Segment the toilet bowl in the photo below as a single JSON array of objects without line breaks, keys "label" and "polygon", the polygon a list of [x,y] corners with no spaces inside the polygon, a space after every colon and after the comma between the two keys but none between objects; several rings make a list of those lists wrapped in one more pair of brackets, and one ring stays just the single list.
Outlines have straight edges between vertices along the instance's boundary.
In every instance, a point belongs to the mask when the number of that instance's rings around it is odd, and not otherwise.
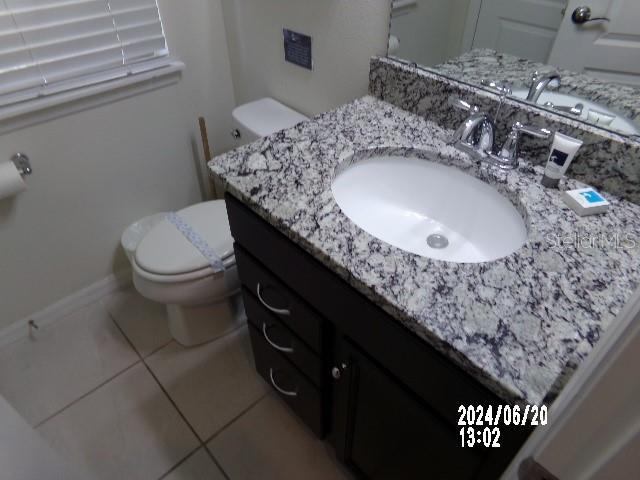
[{"label": "toilet bowl", "polygon": [[216,200],[195,205],[177,212],[204,240],[223,261],[224,271],[216,271],[194,245],[167,219],[160,222],[147,233],[138,246],[132,259],[133,281],[135,287],[141,295],[149,299],[166,305],[170,331],[173,337],[184,346],[192,346],[212,340],[240,326],[246,320],[239,296],[240,285],[233,253],[233,242],[229,228],[224,201]]},{"label": "toilet bowl", "polygon": [[[131,228],[147,223],[151,226],[149,231],[141,235],[139,243],[134,247],[128,235],[123,235],[123,245],[132,264],[134,286],[141,295],[149,299],[166,305],[170,332],[176,341],[185,346],[193,346],[213,340],[238,327],[247,321],[240,294],[240,283],[233,253],[233,241],[230,230],[224,200],[215,200],[196,204],[176,213],[222,261],[225,270],[219,271],[210,264],[210,260],[167,218],[155,218],[153,222],[136,222]],[[272,99],[267,98],[238,107],[233,111],[234,125],[243,144],[252,141],[303,121],[307,118]]]}]

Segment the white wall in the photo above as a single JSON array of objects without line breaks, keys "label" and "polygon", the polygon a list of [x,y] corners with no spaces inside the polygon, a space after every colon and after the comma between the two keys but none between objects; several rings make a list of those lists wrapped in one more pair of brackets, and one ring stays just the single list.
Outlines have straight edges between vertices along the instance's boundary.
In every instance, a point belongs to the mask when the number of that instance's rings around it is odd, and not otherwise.
[{"label": "white wall", "polygon": [[558,397],[550,407],[547,426],[535,429],[502,476],[502,480],[516,480],[523,477],[518,472],[524,459],[533,458],[544,468],[560,479],[600,480],[637,478],[640,470],[640,378],[637,373],[640,362],[640,289],[635,292],[560,393]]},{"label": "white wall", "polygon": [[461,54],[461,46],[469,4],[469,0],[417,0],[416,5],[395,11],[391,29],[392,33],[400,39],[400,49],[393,55],[427,66],[434,66]]},{"label": "white wall", "polygon": [[[388,31],[390,0],[223,0],[237,103],[241,103],[266,96],[271,96],[308,115],[316,114],[333,108],[367,93],[369,65],[370,56],[378,54],[386,54]],[[282,31],[283,26],[312,36],[315,70],[311,72],[284,62]]]},{"label": "white wall", "polygon": [[640,384],[640,378],[637,373],[640,362],[640,303],[636,299],[635,319],[610,354],[612,358],[604,360],[600,369],[593,372],[590,379],[578,398],[572,402],[569,412],[564,416],[562,429],[549,441],[536,457],[539,462],[560,479],[617,479],[632,478],[640,473]]},{"label": "white wall", "polygon": [[218,0],[159,0],[170,50],[187,65],[183,78],[178,84],[0,136],[0,160],[8,159],[14,152],[21,151],[30,156],[35,172],[28,180],[29,190],[10,202],[0,200],[0,328],[42,309],[54,302],[125,267],[126,263],[118,248],[120,234],[129,223],[145,215],[160,211],[178,209],[201,199],[196,173],[193,145],[197,135],[197,116],[202,114],[207,118],[214,149],[218,152],[230,147],[230,116],[234,96],[221,6]]}]

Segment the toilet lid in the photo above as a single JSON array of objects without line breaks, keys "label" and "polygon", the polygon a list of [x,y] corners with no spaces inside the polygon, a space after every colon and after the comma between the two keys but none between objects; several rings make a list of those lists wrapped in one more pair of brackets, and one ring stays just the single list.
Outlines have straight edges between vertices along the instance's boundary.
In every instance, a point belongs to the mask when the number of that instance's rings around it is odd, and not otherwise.
[{"label": "toilet lid", "polygon": [[[145,271],[159,275],[178,275],[192,272],[210,267],[209,261],[183,235],[175,226],[165,219],[150,230],[140,243],[135,252],[135,260],[138,266]],[[233,241],[229,226],[225,204],[223,200],[217,200],[198,204],[177,212],[209,245],[223,260],[233,254]]]},{"label": "toilet lid", "polygon": [[265,98],[236,107],[233,111],[232,114],[236,121],[258,137],[265,137],[283,129],[290,128],[299,123],[308,120],[307,117],[271,98]]}]

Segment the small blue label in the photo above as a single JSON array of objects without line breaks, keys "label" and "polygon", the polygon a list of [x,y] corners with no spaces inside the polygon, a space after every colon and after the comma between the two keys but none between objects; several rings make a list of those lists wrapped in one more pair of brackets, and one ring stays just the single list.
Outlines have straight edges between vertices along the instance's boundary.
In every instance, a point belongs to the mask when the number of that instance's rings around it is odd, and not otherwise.
[{"label": "small blue label", "polygon": [[584,197],[588,203],[596,203],[603,202],[606,200],[595,191],[591,190],[592,191],[581,192],[580,195]]}]

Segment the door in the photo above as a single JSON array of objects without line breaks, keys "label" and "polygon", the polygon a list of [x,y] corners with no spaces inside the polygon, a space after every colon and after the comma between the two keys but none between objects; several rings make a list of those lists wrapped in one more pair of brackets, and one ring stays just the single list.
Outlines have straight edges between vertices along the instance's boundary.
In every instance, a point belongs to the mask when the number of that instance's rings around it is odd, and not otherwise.
[{"label": "door", "polygon": [[490,48],[502,53],[506,53],[538,62],[546,63],[559,27],[562,21],[562,12],[566,5],[566,0],[482,0],[472,48]]},{"label": "door", "polygon": [[[578,72],[583,72],[603,80],[632,85],[640,87],[640,0],[570,0],[568,8],[549,58],[549,63]],[[582,24],[573,23],[572,14],[580,6],[590,7],[592,18],[601,17],[609,18],[609,21],[592,21]]]},{"label": "door", "polygon": [[345,365],[339,372],[334,391],[334,434],[333,439],[338,457],[358,473],[360,477],[375,480],[473,479],[477,477],[487,453],[481,449],[461,448],[457,427],[451,426],[431,410],[418,398],[349,342],[343,340],[339,346],[338,365]]}]

